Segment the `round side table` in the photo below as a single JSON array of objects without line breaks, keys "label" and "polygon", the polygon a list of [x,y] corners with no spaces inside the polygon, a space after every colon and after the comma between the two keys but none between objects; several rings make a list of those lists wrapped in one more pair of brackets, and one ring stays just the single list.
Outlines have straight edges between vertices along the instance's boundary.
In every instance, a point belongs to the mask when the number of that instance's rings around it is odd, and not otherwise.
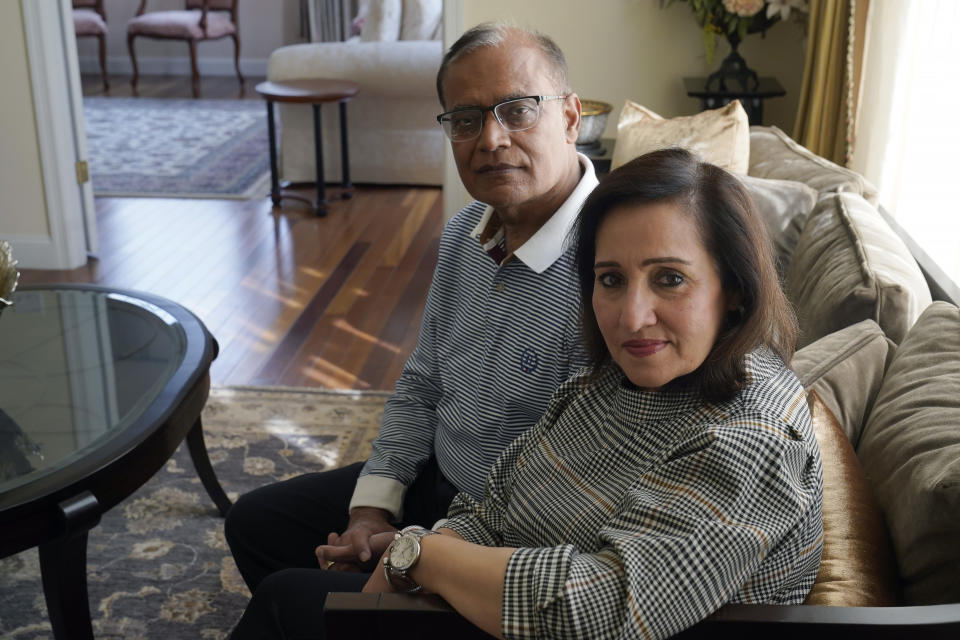
[{"label": "round side table", "polygon": [[[349,175],[346,111],[346,103],[356,95],[359,89],[358,84],[345,80],[315,78],[262,82],[255,87],[256,91],[265,98],[267,106],[271,173],[271,199],[274,207],[279,207],[282,197],[303,201],[313,206],[318,216],[326,215],[328,207],[326,196],[323,165],[321,127],[321,104],[334,101],[339,104],[342,170],[342,199],[348,199],[353,195]],[[309,104],[313,107],[314,138],[316,161],[316,177],[317,198],[315,203],[297,194],[283,192],[280,187],[277,162],[274,102]]]}]

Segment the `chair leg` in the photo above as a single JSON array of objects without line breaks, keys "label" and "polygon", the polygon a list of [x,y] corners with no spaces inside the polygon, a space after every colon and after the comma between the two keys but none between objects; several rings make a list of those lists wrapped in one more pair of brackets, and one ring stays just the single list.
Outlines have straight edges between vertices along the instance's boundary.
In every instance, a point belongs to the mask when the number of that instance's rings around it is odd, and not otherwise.
[{"label": "chair leg", "polygon": [[193,97],[198,98],[200,93],[199,80],[199,73],[197,63],[196,44],[196,40],[188,40],[191,61],[192,77],[192,83]]},{"label": "chair leg", "polygon": [[234,42],[235,56],[234,54],[235,64],[235,68],[239,82],[241,90],[241,96],[244,89],[244,84],[245,80],[240,70],[239,63],[239,54],[240,46],[238,34],[232,34],[232,38]]},{"label": "chair leg", "polygon": [[139,76],[134,47],[134,40],[137,34],[128,34],[127,42],[128,44],[128,49],[132,64],[133,69],[133,73],[131,81],[132,91],[133,95],[138,95],[137,87]]},{"label": "chair leg", "polygon": [[106,66],[106,41],[104,34],[98,34],[97,36],[99,43],[99,55],[101,72],[104,90],[105,93],[109,91],[109,81]]}]

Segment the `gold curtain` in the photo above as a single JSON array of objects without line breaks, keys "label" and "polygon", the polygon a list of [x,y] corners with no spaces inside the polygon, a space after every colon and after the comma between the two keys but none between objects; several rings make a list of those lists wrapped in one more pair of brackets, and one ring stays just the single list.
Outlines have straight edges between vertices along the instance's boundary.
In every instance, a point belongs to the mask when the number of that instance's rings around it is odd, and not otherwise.
[{"label": "gold curtain", "polygon": [[794,139],[817,154],[844,166],[848,163],[853,147],[860,91],[860,78],[863,65],[866,18],[869,0],[811,0],[808,21],[807,50],[801,92],[793,135]]}]

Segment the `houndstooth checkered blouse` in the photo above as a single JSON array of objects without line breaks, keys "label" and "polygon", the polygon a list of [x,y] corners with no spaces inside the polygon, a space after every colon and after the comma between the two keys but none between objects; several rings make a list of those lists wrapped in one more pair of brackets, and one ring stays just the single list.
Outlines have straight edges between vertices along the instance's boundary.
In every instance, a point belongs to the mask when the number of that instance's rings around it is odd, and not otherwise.
[{"label": "houndstooth checkered blouse", "polygon": [[454,500],[447,525],[468,540],[482,545],[515,547],[505,574],[502,629],[507,638],[546,637],[575,638],[664,638],[690,626],[728,602],[790,604],[802,602],[815,580],[822,547],[822,480],[820,458],[801,384],[777,357],[762,349],[748,356],[749,385],[731,401],[714,406],[685,391],[644,392],[630,385],[619,370],[613,368],[592,385],[577,377],[560,387],[540,423],[505,449],[493,467],[480,503],[462,493]]}]

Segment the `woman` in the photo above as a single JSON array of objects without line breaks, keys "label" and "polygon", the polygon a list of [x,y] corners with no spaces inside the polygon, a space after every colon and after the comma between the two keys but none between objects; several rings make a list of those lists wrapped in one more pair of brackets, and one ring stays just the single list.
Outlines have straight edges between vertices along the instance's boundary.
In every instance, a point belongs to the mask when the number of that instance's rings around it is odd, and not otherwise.
[{"label": "woman", "polygon": [[667,637],[699,621],[727,602],[802,603],[816,576],[822,543],[820,461],[801,384],[785,365],[792,355],[796,324],[778,283],[768,238],[747,193],[734,177],[678,148],[643,155],[610,174],[585,202],[575,235],[585,338],[593,362],[589,373],[566,382],[557,392],[540,423],[508,447],[493,466],[480,503],[460,493],[436,536],[425,530],[404,531],[384,554],[384,571],[374,571],[363,590],[436,592],[473,623],[498,637]]}]

